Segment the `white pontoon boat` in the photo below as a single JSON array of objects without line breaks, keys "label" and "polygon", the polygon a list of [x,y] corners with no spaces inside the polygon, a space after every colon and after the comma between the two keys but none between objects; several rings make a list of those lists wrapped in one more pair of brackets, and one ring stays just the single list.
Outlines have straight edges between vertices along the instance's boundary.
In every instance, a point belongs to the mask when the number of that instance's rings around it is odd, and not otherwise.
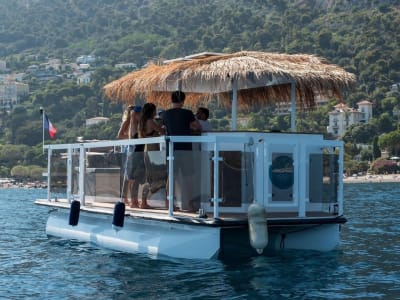
[{"label": "white pontoon boat", "polygon": [[[39,199],[34,203],[48,207],[50,211],[46,229],[48,235],[89,242],[112,249],[134,253],[148,253],[155,256],[201,259],[258,255],[286,249],[307,249],[321,251],[331,251],[340,244],[340,226],[347,221],[343,214],[343,142],[324,139],[322,134],[295,133],[294,113],[297,106],[296,97],[304,98],[315,89],[320,93],[334,90],[354,80],[352,76],[336,67],[331,71],[326,67],[316,70],[313,64],[322,62],[309,57],[311,78],[303,69],[296,73],[294,68],[289,66],[285,72],[280,69],[277,61],[273,61],[272,71],[265,66],[266,62],[258,63],[248,71],[228,69],[229,83],[224,91],[215,81],[209,88],[221,92],[232,90],[232,131],[203,133],[199,136],[163,136],[153,138],[44,146],[48,154],[48,190],[47,199]],[[263,87],[268,89],[276,85],[280,87],[271,96],[287,87],[292,107],[292,132],[236,132],[236,114],[239,90]],[[138,144],[160,144],[159,151],[139,153],[144,161],[144,176],[139,191],[140,197],[146,197],[150,209],[130,208],[122,202],[121,195],[127,157],[119,149]],[[182,68],[197,59],[192,56],[184,60],[171,62],[178,67],[175,73],[159,77],[154,85],[134,77],[144,73],[132,73],[133,81],[147,83],[141,89],[130,82],[127,88],[132,89],[159,91],[162,87],[161,81],[166,80],[166,92],[178,88],[188,93],[197,87],[189,81],[198,80],[203,93],[208,80],[215,80],[205,69],[194,73],[193,78]],[[189,142],[193,144],[193,151],[174,151],[173,144],[179,142]],[[108,94],[123,95],[118,93],[126,78],[111,84]],[[245,59],[256,59],[253,53],[244,52]],[[222,62],[213,53],[209,63]],[[284,62],[296,65],[297,56]],[[200,57],[202,69],[209,58]],[[221,55],[221,60],[233,58]],[[203,70],[206,74],[204,78],[199,75]],[[241,63],[235,60],[234,67]]]}]

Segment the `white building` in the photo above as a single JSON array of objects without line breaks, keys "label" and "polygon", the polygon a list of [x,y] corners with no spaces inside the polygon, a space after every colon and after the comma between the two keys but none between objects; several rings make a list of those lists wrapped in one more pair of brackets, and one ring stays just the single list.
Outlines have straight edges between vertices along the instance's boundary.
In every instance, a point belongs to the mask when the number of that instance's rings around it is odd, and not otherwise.
[{"label": "white building", "polygon": [[6,61],[2,60],[0,60],[0,69],[1,71],[5,71],[7,69],[6,66]]},{"label": "white building", "polygon": [[76,60],[77,63],[80,64],[87,64],[94,63],[96,60],[95,56],[89,55],[81,55],[83,56],[79,56]]},{"label": "white building", "polygon": [[349,108],[345,103],[340,103],[335,106],[333,111],[329,112],[329,124],[327,128],[327,132],[337,137],[342,136],[350,125],[361,123],[367,123],[371,117],[372,119],[372,103],[365,100],[357,103],[359,109]]},{"label": "white building", "polygon": [[135,69],[137,68],[137,64],[133,63],[118,63],[117,65],[116,63],[114,67],[116,68],[129,69]]},{"label": "white building", "polygon": [[4,83],[0,83],[0,109],[3,110],[10,111],[11,109],[19,104],[21,98],[29,93],[29,85],[17,82],[2,82]]},{"label": "white building", "polygon": [[390,91],[393,92],[398,92],[400,89],[400,83],[395,83],[397,84],[392,84],[390,88]]},{"label": "white building", "polygon": [[81,74],[77,75],[77,83],[78,85],[82,85],[89,84],[91,80],[91,76],[92,72],[88,72]]},{"label": "white building", "polygon": [[100,124],[101,123],[105,123],[109,121],[109,118],[105,117],[92,117],[94,118],[86,119],[86,126],[88,127],[92,125]]}]

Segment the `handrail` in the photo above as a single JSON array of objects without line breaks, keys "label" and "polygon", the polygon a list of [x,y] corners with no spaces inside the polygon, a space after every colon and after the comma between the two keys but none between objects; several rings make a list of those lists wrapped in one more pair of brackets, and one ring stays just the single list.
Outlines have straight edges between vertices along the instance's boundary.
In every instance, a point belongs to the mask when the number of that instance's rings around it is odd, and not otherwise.
[{"label": "handrail", "polygon": [[[262,204],[268,209],[274,209],[284,206],[291,209],[297,206],[299,217],[306,216],[306,204],[309,194],[306,185],[310,179],[298,176],[309,172],[308,154],[318,153],[324,149],[329,148],[331,152],[339,148],[338,167],[335,171],[339,173],[338,180],[336,203],[338,203],[338,215],[343,214],[343,179],[340,175],[343,171],[343,145],[342,141],[326,140],[318,136],[303,142],[301,137],[296,140],[286,136],[291,134],[281,135],[255,132],[237,133],[228,132],[224,133],[219,132],[198,136],[165,136],[146,138],[89,142],[66,144],[52,144],[44,145],[44,149],[48,149],[48,199],[51,199],[50,188],[50,162],[55,150],[67,150],[67,196],[69,200],[73,197],[71,189],[73,164],[72,157],[79,152],[79,160],[78,187],[79,198],[83,204],[85,200],[85,180],[86,154],[90,151],[96,152],[96,148],[111,148],[134,145],[155,144],[159,143],[163,151],[170,150],[167,158],[168,176],[168,198],[169,202],[168,215],[172,218],[174,205],[173,196],[174,169],[173,161],[174,149],[173,144],[185,142],[190,143],[201,143],[206,146],[202,149],[214,154],[210,158],[214,162],[213,171],[213,188],[211,198],[213,202],[214,218],[218,218],[220,211],[219,205],[220,201],[220,186],[219,165],[221,160],[220,151],[225,151],[225,145],[233,144],[235,151],[249,151],[254,153],[254,158],[253,180],[255,196],[254,200]],[[293,192],[295,196],[293,203],[271,202],[266,199],[271,191],[268,186],[269,182],[268,168],[270,163],[271,155],[275,145],[290,145],[294,156],[296,172],[294,181]],[[301,135],[293,134],[293,138]]]}]

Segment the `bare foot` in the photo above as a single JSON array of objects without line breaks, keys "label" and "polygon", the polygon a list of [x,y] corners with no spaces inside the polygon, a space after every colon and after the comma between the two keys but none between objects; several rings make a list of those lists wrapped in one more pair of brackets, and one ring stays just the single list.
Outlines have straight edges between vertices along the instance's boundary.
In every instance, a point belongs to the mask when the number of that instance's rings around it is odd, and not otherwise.
[{"label": "bare foot", "polygon": [[138,202],[137,200],[132,200],[130,206],[130,208],[138,208],[139,207]]},{"label": "bare foot", "polygon": [[[169,200],[165,200],[165,207],[168,211],[169,207]],[[179,208],[178,207],[174,205],[173,207],[173,211],[179,211]]]},{"label": "bare foot", "polygon": [[140,206],[141,209],[146,209],[153,208],[146,203],[147,202],[142,202]]}]

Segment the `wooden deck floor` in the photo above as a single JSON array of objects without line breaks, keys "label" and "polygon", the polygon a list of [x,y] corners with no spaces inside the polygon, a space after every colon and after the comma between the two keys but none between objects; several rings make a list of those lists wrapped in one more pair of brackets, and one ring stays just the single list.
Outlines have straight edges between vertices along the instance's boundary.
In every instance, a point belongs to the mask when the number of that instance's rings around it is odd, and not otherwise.
[{"label": "wooden deck floor", "polygon": [[[125,208],[126,213],[134,215],[137,214],[143,214],[168,215],[168,210],[162,207],[142,209],[140,208],[131,208],[127,204]],[[98,209],[103,211],[103,212],[112,214],[114,208],[115,202],[96,202],[88,201],[85,205],[85,209],[90,210],[94,210]],[[267,218],[272,220],[275,219],[300,219],[297,212],[275,212],[267,211]],[[247,212],[226,212],[220,211],[219,215],[219,219],[226,220],[247,220]],[[66,199],[59,199],[50,202],[44,199],[36,201],[37,204],[53,207],[67,208],[71,207],[69,203]],[[337,215],[323,211],[310,211],[306,213],[306,218],[335,218]],[[194,212],[175,210],[172,215],[177,216],[193,218],[199,218],[198,212]],[[213,212],[209,210],[206,214],[208,218],[213,218]]]},{"label": "wooden deck floor", "polygon": [[[267,212],[267,219],[291,219],[298,218],[298,212]],[[154,213],[161,214],[168,214],[167,208],[149,208],[145,209],[137,208],[131,208],[127,204],[125,210],[129,213],[130,212]],[[247,212],[228,212],[230,213],[223,212],[219,212],[219,218],[224,219],[247,219]],[[312,212],[307,212],[307,217],[314,218],[333,217],[336,215],[321,211],[314,211]],[[194,212],[175,210],[173,215],[180,216],[185,216],[195,218],[199,216],[198,212]],[[93,208],[98,207],[113,209],[115,204],[113,203],[98,202],[94,202],[90,204]],[[212,217],[212,212],[205,213],[210,217]]]}]

